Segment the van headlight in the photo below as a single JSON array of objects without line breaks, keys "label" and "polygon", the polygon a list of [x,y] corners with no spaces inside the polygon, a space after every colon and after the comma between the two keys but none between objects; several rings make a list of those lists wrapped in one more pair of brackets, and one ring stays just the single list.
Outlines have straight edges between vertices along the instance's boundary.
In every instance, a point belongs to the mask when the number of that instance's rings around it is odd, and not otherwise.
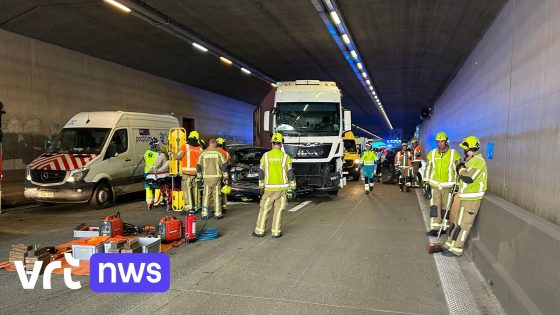
[{"label": "van headlight", "polygon": [[81,180],[87,175],[88,169],[86,168],[82,168],[82,169],[71,170],[69,177],[67,178],[67,182],[77,182]]},{"label": "van headlight", "polygon": [[26,169],[26,179],[27,181],[31,181],[32,179],[30,171],[30,169]]}]

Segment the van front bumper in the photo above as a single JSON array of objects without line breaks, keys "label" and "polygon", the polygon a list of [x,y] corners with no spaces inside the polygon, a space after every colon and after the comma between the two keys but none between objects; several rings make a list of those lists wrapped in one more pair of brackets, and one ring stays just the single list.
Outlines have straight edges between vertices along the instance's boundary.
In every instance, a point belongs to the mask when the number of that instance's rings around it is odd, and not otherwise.
[{"label": "van front bumper", "polygon": [[89,201],[96,183],[90,183],[82,181],[75,183],[65,183],[58,185],[46,186],[38,185],[26,180],[24,184],[24,196],[29,199],[32,199],[36,201],[59,203],[81,203]]}]

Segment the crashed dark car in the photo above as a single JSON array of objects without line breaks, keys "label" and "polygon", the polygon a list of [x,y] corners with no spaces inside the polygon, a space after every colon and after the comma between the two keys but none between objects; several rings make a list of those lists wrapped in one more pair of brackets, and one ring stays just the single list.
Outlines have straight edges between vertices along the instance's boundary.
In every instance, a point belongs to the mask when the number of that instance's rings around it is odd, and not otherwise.
[{"label": "crashed dark car", "polygon": [[260,161],[267,149],[261,147],[257,147],[242,145],[236,146],[228,146],[228,151],[232,157],[232,161],[230,169],[232,185],[231,184],[232,190],[231,195],[238,197],[256,197],[259,195],[258,176],[258,172],[260,165]]}]

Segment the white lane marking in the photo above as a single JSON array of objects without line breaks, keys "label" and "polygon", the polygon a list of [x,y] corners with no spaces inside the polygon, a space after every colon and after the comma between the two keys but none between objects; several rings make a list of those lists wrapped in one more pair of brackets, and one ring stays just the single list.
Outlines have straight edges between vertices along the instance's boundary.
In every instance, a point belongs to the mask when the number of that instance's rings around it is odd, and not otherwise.
[{"label": "white lane marking", "polygon": [[252,204],[255,202],[232,202],[228,201],[227,204],[230,205],[246,204]]},{"label": "white lane marking", "polygon": [[[451,315],[465,314],[474,315],[481,314],[466,280],[460,268],[456,258],[443,256],[438,252],[433,255],[445,298]],[[427,232],[429,229],[429,216],[428,218],[429,209],[420,190],[416,190],[417,196],[426,227]],[[440,243],[442,238],[433,237],[429,237],[429,243]]]},{"label": "white lane marking", "polygon": [[290,212],[295,212],[304,207],[313,201],[306,201],[304,202],[303,202],[297,206],[294,207],[288,210]]}]

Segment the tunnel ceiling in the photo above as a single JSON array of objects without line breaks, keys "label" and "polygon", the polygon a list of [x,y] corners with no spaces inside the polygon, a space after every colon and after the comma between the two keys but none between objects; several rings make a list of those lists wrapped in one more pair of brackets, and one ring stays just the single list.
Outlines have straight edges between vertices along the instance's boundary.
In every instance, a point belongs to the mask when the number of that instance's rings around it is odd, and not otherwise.
[{"label": "tunnel ceiling", "polygon": [[[424,1],[338,0],[337,4],[356,43],[386,110],[395,128],[403,128],[407,136],[418,122],[420,111],[434,103],[458,70],[506,1],[502,0],[438,0]],[[353,120],[359,125],[376,133],[386,133],[387,127],[331,37],[318,13],[310,0],[271,1],[257,0],[191,0],[187,1],[147,0],[145,4],[180,23],[187,29],[276,80],[315,79],[336,81],[344,92],[343,104],[353,111]],[[199,52],[186,43],[130,14],[125,14],[100,1],[66,0],[0,1],[0,26],[4,29],[90,55],[251,103],[258,104],[270,90],[270,85],[255,78],[243,75],[236,68],[225,66],[213,56]]]}]

